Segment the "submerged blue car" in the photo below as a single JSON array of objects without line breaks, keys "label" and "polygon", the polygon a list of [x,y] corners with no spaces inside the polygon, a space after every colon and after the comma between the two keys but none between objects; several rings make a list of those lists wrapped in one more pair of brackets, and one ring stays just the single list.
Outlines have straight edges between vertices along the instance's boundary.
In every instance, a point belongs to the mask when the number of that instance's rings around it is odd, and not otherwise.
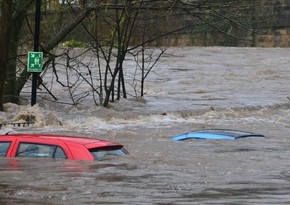
[{"label": "submerged blue car", "polygon": [[224,129],[206,129],[202,130],[198,130],[186,133],[172,137],[171,140],[176,141],[180,141],[190,139],[202,139],[221,140],[234,140],[242,138],[255,137],[264,137],[264,135],[250,132],[236,130]]}]

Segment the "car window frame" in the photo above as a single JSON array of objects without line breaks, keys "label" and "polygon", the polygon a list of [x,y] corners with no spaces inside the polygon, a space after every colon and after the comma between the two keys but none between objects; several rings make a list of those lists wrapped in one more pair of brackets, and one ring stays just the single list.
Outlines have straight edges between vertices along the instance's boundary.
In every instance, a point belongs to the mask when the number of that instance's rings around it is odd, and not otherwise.
[{"label": "car window frame", "polygon": [[9,156],[10,157],[16,157],[16,152],[18,148],[19,144],[19,143],[24,142],[35,143],[39,144],[52,145],[56,145],[62,148],[62,149],[66,155],[67,158],[66,159],[72,160],[73,158],[72,154],[69,147],[65,144],[67,143],[57,140],[53,140],[40,138],[26,137],[19,136],[15,139],[11,139],[13,140],[13,146],[10,151]]},{"label": "car window frame", "polygon": [[[27,157],[44,158],[61,159],[68,159],[68,157],[65,151],[61,146],[54,144],[43,143],[27,141],[19,141],[15,151],[15,157]],[[35,145],[36,146],[42,146],[53,147],[53,149],[54,149],[52,154],[47,156],[41,156],[42,153],[40,153],[40,156],[19,156],[18,150],[22,144],[26,144],[30,145],[27,147]],[[65,158],[61,157],[56,158],[55,156],[57,149],[60,149],[63,153],[65,156]]]}]

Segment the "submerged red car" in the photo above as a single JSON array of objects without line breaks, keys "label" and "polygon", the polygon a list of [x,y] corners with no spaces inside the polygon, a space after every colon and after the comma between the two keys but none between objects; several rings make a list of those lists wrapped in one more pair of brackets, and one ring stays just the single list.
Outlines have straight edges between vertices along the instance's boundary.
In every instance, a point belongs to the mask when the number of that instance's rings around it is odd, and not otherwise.
[{"label": "submerged red car", "polygon": [[45,134],[8,134],[4,135],[0,135],[0,156],[11,157],[38,157],[55,158],[59,158],[73,160],[103,160],[106,156],[113,155],[124,155],[128,154],[127,150],[122,146],[124,145],[118,143],[99,139],[90,138],[74,136],[57,135]]}]

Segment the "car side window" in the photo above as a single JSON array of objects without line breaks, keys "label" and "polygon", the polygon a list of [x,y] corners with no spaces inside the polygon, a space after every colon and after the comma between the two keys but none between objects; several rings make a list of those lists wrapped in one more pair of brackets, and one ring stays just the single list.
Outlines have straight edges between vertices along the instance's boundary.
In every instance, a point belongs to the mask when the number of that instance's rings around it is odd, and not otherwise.
[{"label": "car side window", "polygon": [[0,156],[6,156],[8,149],[11,143],[12,142],[0,142]]},{"label": "car side window", "polygon": [[56,145],[56,150],[54,156],[52,157],[57,158],[61,158],[66,159],[67,157],[65,153],[61,147],[57,146]]},{"label": "car side window", "polygon": [[18,148],[16,156],[19,157],[36,157],[59,158],[66,158],[66,156],[64,152],[61,147],[53,145],[40,144],[34,143],[28,143],[24,142],[26,143],[20,143]]}]

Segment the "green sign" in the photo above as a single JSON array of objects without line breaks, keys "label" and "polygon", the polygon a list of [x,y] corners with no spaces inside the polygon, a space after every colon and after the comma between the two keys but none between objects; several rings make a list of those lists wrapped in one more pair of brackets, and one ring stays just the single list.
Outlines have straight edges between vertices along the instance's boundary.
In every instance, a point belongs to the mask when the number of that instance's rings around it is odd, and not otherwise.
[{"label": "green sign", "polygon": [[27,69],[28,72],[42,72],[43,60],[43,52],[28,52],[28,56]]}]

